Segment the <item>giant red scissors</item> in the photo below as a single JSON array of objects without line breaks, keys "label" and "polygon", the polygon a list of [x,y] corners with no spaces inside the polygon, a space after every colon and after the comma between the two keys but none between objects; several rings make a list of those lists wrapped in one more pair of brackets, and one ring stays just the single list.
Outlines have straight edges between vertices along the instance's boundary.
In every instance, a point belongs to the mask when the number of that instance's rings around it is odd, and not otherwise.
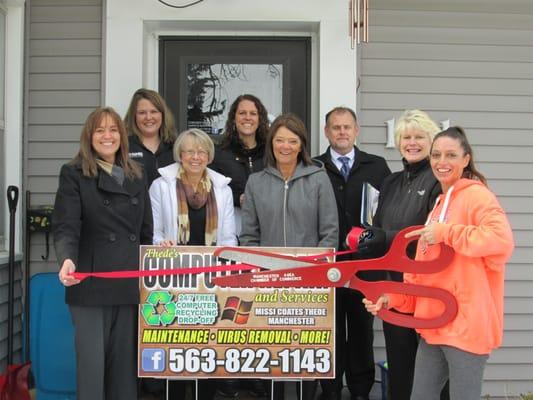
[{"label": "giant red scissors", "polygon": [[371,259],[342,261],[330,263],[308,257],[295,257],[239,247],[222,247],[213,252],[216,256],[259,268],[262,270],[214,278],[213,282],[220,287],[260,287],[264,288],[293,287],[347,287],[361,291],[369,299],[375,303],[381,294],[401,294],[436,299],[443,303],[444,308],[441,314],[432,318],[421,318],[385,309],[379,311],[378,316],[389,323],[406,327],[427,329],[444,326],[455,318],[458,308],[456,298],[445,289],[401,282],[385,281],[370,282],[358,278],[356,272],[366,270],[388,270],[406,273],[428,274],[438,272],[446,268],[455,256],[452,248],[441,243],[439,257],[433,260],[421,261],[410,259],[406,253],[407,246],[417,238],[405,238],[405,234],[421,227],[413,226],[400,231],[395,237],[388,251],[383,257]]}]

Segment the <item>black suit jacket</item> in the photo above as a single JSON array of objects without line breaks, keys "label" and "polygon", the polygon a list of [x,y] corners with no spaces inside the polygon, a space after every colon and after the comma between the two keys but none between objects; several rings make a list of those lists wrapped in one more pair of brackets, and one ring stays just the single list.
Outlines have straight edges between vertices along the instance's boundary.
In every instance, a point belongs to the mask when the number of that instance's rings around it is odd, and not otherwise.
[{"label": "black suit jacket", "polygon": [[345,181],[343,177],[331,159],[330,148],[328,147],[327,151],[316,158],[324,163],[328,175],[332,184],[334,190],[337,206],[339,222],[339,248],[341,248],[345,242],[346,237],[353,226],[361,226],[360,221],[362,186],[364,182],[368,182],[377,189],[380,189],[384,179],[391,173],[384,158],[364,152],[355,147],[355,161],[350,171],[348,181]]},{"label": "black suit jacket", "polygon": [[[72,259],[78,272],[102,272],[122,270],[134,270],[139,268],[139,244],[152,244],[153,228],[152,212],[145,179],[125,179],[122,187],[108,174],[99,170],[98,177],[84,177],[80,166],[67,164],[61,168],[52,221],[56,254],[60,267],[65,259]],[[139,300],[139,286],[138,279],[111,279],[87,278],[79,284],[66,288],[66,303],[74,305],[98,305],[137,304]]]}]

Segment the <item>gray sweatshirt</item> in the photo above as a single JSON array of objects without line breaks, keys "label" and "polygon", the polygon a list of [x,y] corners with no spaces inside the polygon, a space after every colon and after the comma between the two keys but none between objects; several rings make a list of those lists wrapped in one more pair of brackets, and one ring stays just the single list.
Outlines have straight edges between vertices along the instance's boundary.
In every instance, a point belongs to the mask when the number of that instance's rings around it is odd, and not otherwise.
[{"label": "gray sweatshirt", "polygon": [[242,208],[242,229],[240,237],[241,245],[248,246],[320,247],[329,247],[336,248],[338,243],[338,217],[334,193],[329,179],[323,167],[319,167],[315,165],[305,166],[299,162],[293,176],[285,182],[280,172],[275,168],[268,166],[262,171],[250,175],[245,191],[245,198]]}]

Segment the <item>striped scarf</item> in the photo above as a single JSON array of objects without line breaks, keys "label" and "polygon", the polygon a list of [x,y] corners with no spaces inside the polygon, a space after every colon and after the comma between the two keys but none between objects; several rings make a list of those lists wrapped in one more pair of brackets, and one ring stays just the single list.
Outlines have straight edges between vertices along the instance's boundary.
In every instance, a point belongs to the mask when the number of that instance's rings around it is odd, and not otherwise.
[{"label": "striped scarf", "polygon": [[176,184],[178,211],[178,230],[177,245],[185,245],[189,242],[190,236],[190,223],[188,211],[190,207],[194,209],[199,209],[206,206],[205,246],[211,246],[216,245],[218,217],[217,212],[217,205],[212,183],[207,174],[206,170],[198,185],[197,191],[195,192],[187,177],[183,168],[179,168]]}]

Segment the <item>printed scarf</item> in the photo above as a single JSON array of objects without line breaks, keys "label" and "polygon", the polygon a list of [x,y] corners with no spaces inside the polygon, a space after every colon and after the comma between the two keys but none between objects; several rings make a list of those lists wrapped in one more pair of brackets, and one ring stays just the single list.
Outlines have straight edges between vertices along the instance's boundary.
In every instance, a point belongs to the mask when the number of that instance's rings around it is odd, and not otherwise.
[{"label": "printed scarf", "polygon": [[206,209],[205,246],[212,246],[216,245],[218,217],[217,212],[217,205],[213,187],[211,181],[207,175],[207,171],[205,171],[198,185],[196,193],[190,183],[183,168],[179,168],[176,184],[178,213],[178,232],[177,245],[185,245],[189,242],[190,236],[190,223],[188,211],[190,207],[197,210],[201,208],[205,205]]}]

